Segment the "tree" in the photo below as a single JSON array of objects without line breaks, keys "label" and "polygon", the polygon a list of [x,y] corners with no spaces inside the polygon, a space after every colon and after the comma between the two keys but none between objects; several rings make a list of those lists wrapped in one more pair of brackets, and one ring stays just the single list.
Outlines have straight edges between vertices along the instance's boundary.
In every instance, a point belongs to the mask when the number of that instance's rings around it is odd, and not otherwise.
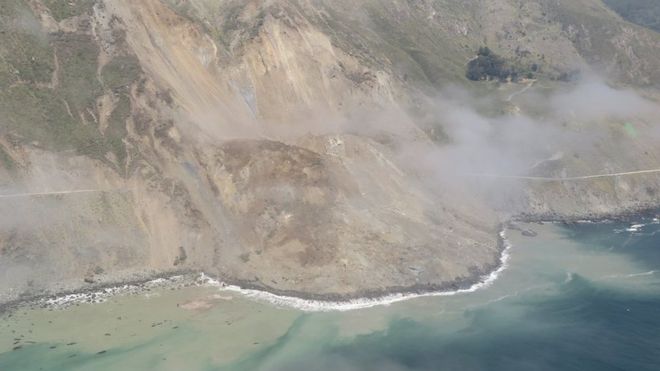
[{"label": "tree", "polygon": [[512,72],[507,66],[505,60],[493,52],[487,47],[480,47],[478,51],[477,57],[469,62],[467,67],[466,76],[469,79],[474,81],[494,79],[505,80],[511,76]]}]

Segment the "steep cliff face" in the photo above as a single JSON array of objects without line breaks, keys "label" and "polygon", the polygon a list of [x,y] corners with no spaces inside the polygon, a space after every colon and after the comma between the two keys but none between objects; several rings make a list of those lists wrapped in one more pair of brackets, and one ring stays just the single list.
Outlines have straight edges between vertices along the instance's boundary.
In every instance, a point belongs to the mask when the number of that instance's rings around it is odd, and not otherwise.
[{"label": "steep cliff face", "polygon": [[[460,84],[480,95],[491,94],[500,105],[525,105],[507,98],[519,85],[466,82],[465,65],[484,43],[521,68],[533,68],[540,85],[557,91],[576,70],[606,70],[616,83],[643,86],[652,94],[658,71],[659,35],[625,22],[596,0],[557,3],[552,1],[391,1],[386,7],[379,1],[349,2],[345,1],[75,0],[9,0],[0,5],[0,188],[0,287],[6,300],[21,294],[79,286],[84,280],[102,282],[176,270],[205,270],[227,279],[285,292],[349,295],[410,287],[437,287],[473,278],[498,262],[497,216],[479,194],[460,184],[433,179],[405,155],[420,148],[437,148],[456,140],[434,116],[436,91],[449,83]],[[550,177],[568,171],[623,169],[626,164],[651,167],[659,155],[651,139],[635,141],[635,153],[624,160],[611,155],[630,142],[583,154],[582,160],[564,161],[542,173]],[[579,207],[567,200],[586,190],[570,183],[551,187],[533,185],[512,196],[521,211],[579,213],[599,204],[592,200]],[[603,213],[654,201],[658,183],[644,179],[616,181],[615,189],[584,183],[596,200],[612,200],[601,205]],[[597,159],[609,155],[614,165],[603,166]]]}]

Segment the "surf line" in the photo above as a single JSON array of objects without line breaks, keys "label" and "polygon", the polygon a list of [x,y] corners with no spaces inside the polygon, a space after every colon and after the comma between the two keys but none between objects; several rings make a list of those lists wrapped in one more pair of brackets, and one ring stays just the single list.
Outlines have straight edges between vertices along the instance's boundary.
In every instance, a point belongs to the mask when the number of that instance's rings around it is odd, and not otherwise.
[{"label": "surf line", "polygon": [[469,293],[491,286],[508,266],[508,262],[510,258],[510,250],[512,246],[506,237],[506,233],[503,229],[499,234],[505,247],[500,254],[499,265],[497,269],[481,276],[480,280],[468,288],[451,291],[434,291],[422,293],[396,293],[374,298],[360,298],[343,301],[334,301],[312,300],[290,296],[278,295],[265,291],[243,288],[216,280],[203,273],[199,273],[196,278],[188,275],[176,275],[166,278],[158,278],[139,284],[122,284],[85,292],[72,293],[44,298],[34,301],[51,308],[63,309],[78,303],[101,303],[114,296],[119,295],[144,294],[144,288],[175,287],[182,282],[188,282],[194,285],[216,287],[221,291],[236,293],[248,299],[273,305],[277,307],[296,309],[305,312],[341,312],[369,308],[379,306],[387,306],[394,303],[425,297],[451,296]]},{"label": "surf line", "polygon": [[214,279],[202,273],[200,279],[204,284],[218,288],[222,291],[234,292],[247,298],[271,304],[280,307],[291,308],[307,312],[319,312],[348,311],[388,305],[399,302],[424,297],[452,296],[459,294],[471,293],[492,285],[507,267],[510,256],[510,250],[512,246],[506,237],[506,233],[503,229],[500,233],[504,247],[500,256],[500,263],[497,269],[487,274],[483,275],[479,281],[468,288],[451,291],[439,291],[423,293],[394,293],[375,298],[362,298],[339,301],[310,300],[291,296],[278,295],[265,291],[242,288],[236,285],[230,285]]}]

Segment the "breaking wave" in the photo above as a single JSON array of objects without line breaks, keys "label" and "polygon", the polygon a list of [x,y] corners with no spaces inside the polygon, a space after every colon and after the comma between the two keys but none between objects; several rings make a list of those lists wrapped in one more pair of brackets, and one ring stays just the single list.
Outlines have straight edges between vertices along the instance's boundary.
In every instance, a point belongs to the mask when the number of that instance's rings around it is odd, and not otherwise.
[{"label": "breaking wave", "polygon": [[497,269],[481,277],[480,281],[467,288],[449,291],[435,291],[423,293],[393,293],[374,298],[361,298],[339,301],[310,300],[291,296],[279,295],[260,290],[243,288],[216,280],[203,273],[196,278],[185,275],[174,276],[167,278],[159,278],[139,284],[127,284],[79,293],[74,293],[41,299],[37,302],[45,307],[63,309],[79,303],[101,303],[116,295],[133,295],[142,294],[150,289],[166,287],[183,287],[193,284],[216,287],[223,291],[233,292],[254,300],[264,302],[280,307],[291,308],[307,312],[347,311],[387,305],[416,298],[429,297],[449,296],[474,292],[492,285],[503,271],[508,267],[511,245],[506,237],[506,233],[503,229],[499,234],[504,244],[504,248],[500,256],[500,263]]},{"label": "breaking wave", "polygon": [[202,274],[200,279],[204,284],[217,287],[221,290],[240,294],[245,297],[259,301],[266,302],[276,306],[292,308],[308,312],[347,311],[387,305],[407,300],[424,297],[452,296],[459,294],[470,293],[492,285],[503,271],[507,268],[510,255],[511,244],[506,238],[506,234],[504,230],[499,233],[504,244],[504,248],[501,254],[499,268],[481,277],[481,280],[468,288],[450,291],[440,291],[424,293],[395,293],[376,298],[361,298],[342,301],[334,301],[312,300],[289,296],[279,295],[259,290],[242,288],[236,285],[229,285]]}]

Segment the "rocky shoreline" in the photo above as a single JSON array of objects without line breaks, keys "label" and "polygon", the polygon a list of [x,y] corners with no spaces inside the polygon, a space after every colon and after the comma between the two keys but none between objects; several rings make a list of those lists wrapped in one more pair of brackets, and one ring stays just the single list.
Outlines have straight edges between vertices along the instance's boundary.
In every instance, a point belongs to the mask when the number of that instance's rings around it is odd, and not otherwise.
[{"label": "rocky shoreline", "polygon": [[[35,309],[39,308],[60,307],[57,303],[70,296],[78,296],[77,304],[99,302],[98,297],[105,297],[117,294],[138,294],[148,291],[154,287],[181,288],[200,284],[199,275],[204,275],[220,282],[225,286],[234,286],[244,290],[256,290],[282,297],[289,297],[304,300],[332,303],[350,302],[356,300],[374,300],[394,295],[423,295],[433,293],[466,290],[483,281],[491,274],[499,269],[503,265],[502,256],[507,246],[501,232],[498,236],[497,256],[496,262],[487,266],[482,270],[472,270],[469,276],[440,284],[420,284],[412,286],[401,286],[370,290],[361,290],[347,295],[343,294],[317,294],[291,290],[277,290],[259,282],[243,280],[237,280],[233,278],[214,275],[208,275],[203,272],[194,270],[180,270],[148,275],[135,279],[110,281],[55,293],[24,295],[17,299],[0,303],[0,315],[6,314],[22,308]],[[162,285],[153,285],[154,281],[163,279]],[[182,278],[176,282],[166,282],[178,277]]]},{"label": "rocky shoreline", "polygon": [[584,222],[628,222],[643,218],[651,218],[660,216],[660,207],[656,205],[628,209],[617,212],[607,213],[587,213],[577,216],[568,216],[555,213],[546,213],[540,214],[522,213],[511,217],[507,223],[513,222],[532,223],[557,223],[570,224]]},{"label": "rocky shoreline", "polygon": [[10,300],[4,302],[0,302],[0,315],[4,315],[22,308],[33,309],[41,308],[44,309],[53,306],[52,304],[63,298],[74,296],[80,296],[78,303],[90,303],[99,302],[99,297],[106,297],[122,293],[142,293],[150,290],[156,287],[175,287],[172,280],[181,276],[182,279],[177,283],[176,287],[186,287],[194,285],[194,281],[191,277],[197,277],[198,272],[191,270],[177,270],[152,274],[145,274],[140,277],[133,277],[129,279],[116,279],[73,288],[56,292],[40,293],[24,293],[19,298]]},{"label": "rocky shoreline", "polygon": [[502,255],[507,247],[505,240],[499,233],[498,238],[498,243],[495,263],[487,265],[484,270],[472,270],[468,277],[457,278],[456,280],[439,284],[418,284],[411,286],[400,286],[388,287],[380,289],[362,290],[349,294],[319,294],[303,292],[292,290],[278,290],[263,284],[259,282],[233,279],[231,277],[213,276],[211,277],[228,285],[241,287],[241,289],[265,291],[277,296],[298,298],[304,300],[331,302],[345,302],[362,299],[369,300],[374,300],[392,295],[404,294],[415,295],[423,295],[436,292],[454,291],[465,290],[483,281],[489,275],[500,268],[502,264]]},{"label": "rocky shoreline", "polygon": [[[402,286],[371,290],[363,290],[348,294],[319,294],[309,293],[292,290],[278,290],[259,282],[233,279],[229,277],[216,276],[212,277],[226,284],[237,286],[243,289],[264,291],[278,296],[299,298],[305,300],[333,302],[342,302],[360,299],[373,300],[391,295],[401,294],[422,295],[437,292],[465,290],[478,283],[491,273],[499,269],[502,263],[499,257],[496,264],[491,264],[481,271],[474,270],[470,276],[439,284],[420,284],[412,286]],[[526,223],[563,223],[568,224],[588,221],[595,223],[608,221],[615,222],[625,222],[643,218],[651,218],[660,215],[660,208],[655,205],[636,209],[627,210],[623,212],[606,214],[590,213],[580,216],[564,216],[557,214],[520,214],[513,217],[501,226],[500,230],[509,229],[511,223],[519,222]],[[504,239],[499,235],[497,252],[498,256],[502,255],[506,247]]]},{"label": "rocky shoreline", "polygon": [[[205,275],[222,283],[223,286],[234,286],[244,290],[255,290],[281,297],[297,298],[303,300],[333,303],[351,302],[357,300],[376,300],[394,295],[426,295],[434,293],[451,292],[466,290],[483,281],[491,274],[501,268],[503,261],[502,256],[506,249],[506,242],[500,233],[498,241],[496,262],[485,267],[485,269],[471,271],[469,276],[438,284],[418,284],[411,286],[398,286],[367,290],[362,290],[349,294],[319,294],[290,290],[278,290],[257,281],[240,280],[220,275]],[[25,294],[18,298],[0,304],[0,315],[10,313],[21,308],[47,308],[61,298],[73,295],[81,296],[78,303],[97,302],[97,296],[108,296],[124,293],[143,293],[156,287],[181,288],[200,284],[199,279],[203,272],[190,269],[158,273],[125,280],[120,279],[52,293],[31,295]],[[517,229],[514,223],[558,223],[569,224],[587,222],[629,222],[645,218],[652,218],[660,216],[660,208],[653,206],[616,213],[604,214],[591,213],[578,216],[568,216],[556,214],[520,214],[512,217],[503,226],[502,231],[506,229]],[[155,284],[156,280],[164,280]]]}]

